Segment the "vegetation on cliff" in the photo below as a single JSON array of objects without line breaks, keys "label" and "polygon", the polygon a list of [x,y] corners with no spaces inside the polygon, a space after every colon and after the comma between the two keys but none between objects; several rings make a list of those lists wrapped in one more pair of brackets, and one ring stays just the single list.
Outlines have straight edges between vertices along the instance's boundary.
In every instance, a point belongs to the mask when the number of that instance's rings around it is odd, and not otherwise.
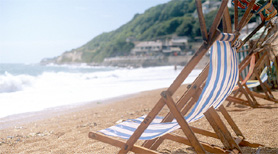
[{"label": "vegetation on cliff", "polygon": [[[192,15],[195,9],[195,5],[194,1],[190,0],[175,0],[168,3],[159,5],[146,10],[144,14],[136,14],[131,21],[124,25],[114,31],[108,33],[104,33],[96,37],[80,48],[75,50],[83,52],[82,59],[86,62],[100,62],[106,57],[110,57],[127,55],[133,47],[133,43],[126,41],[127,38],[135,39],[140,41],[143,40],[151,40],[155,38],[162,37],[166,37],[173,34],[181,35],[185,35],[189,36],[196,35],[193,31],[195,21]],[[196,27],[194,30],[196,31]]]}]

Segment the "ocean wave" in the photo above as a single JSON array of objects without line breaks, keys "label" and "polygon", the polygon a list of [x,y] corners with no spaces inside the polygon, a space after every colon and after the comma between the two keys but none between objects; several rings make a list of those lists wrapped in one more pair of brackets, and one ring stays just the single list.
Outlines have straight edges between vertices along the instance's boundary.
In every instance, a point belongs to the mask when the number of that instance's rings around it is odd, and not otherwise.
[{"label": "ocean wave", "polygon": [[0,75],[0,93],[8,93],[20,91],[27,87],[31,86],[35,79],[33,76],[27,75],[14,75],[10,74],[7,72],[5,72],[4,75]]},{"label": "ocean wave", "polygon": [[[153,89],[168,87],[179,73],[181,70],[180,66],[176,71],[173,66],[156,67],[131,69],[123,68],[119,68],[115,69],[107,68],[77,69],[73,71],[71,69],[59,68],[48,66],[42,66],[26,67],[26,65],[15,65],[12,67],[5,67],[1,73],[0,71],[0,100],[1,104],[0,113],[0,118],[8,115],[36,111],[59,106],[69,105],[73,105],[77,103],[84,103],[94,101],[100,101],[111,98]],[[197,70],[191,73],[185,83],[189,83],[193,81],[201,71]],[[16,71],[9,71],[5,72],[8,68],[14,68],[12,70],[15,68],[24,68]],[[40,72],[38,73],[29,73],[33,71]],[[15,109],[14,106],[21,106]]]}]

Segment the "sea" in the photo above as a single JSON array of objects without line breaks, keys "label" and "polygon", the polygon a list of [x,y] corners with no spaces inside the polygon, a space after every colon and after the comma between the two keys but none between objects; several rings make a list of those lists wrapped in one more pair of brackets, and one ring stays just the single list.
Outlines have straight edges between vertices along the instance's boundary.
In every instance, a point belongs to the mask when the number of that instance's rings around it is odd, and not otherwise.
[{"label": "sea", "polygon": [[[169,87],[174,80],[179,74],[183,67],[178,65],[176,70],[173,66],[150,67],[144,68],[125,68],[96,66],[89,66],[85,64],[73,65],[59,65],[51,64],[47,65],[33,64],[0,64],[0,119],[8,116],[25,113],[41,111],[57,107],[68,106],[73,106],[91,102],[100,102],[110,99],[131,94],[135,94],[144,91],[162,88]],[[184,82],[186,84],[190,83],[197,77],[201,70],[194,70]]]}]

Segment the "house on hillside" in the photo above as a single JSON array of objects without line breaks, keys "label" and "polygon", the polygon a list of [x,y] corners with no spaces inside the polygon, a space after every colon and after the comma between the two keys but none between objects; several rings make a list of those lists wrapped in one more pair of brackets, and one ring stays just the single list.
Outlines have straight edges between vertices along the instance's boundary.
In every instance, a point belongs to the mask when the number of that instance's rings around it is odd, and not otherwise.
[{"label": "house on hillside", "polygon": [[179,55],[185,50],[188,45],[188,37],[180,37],[176,36],[174,37],[170,40],[166,40],[163,44],[163,48],[162,48],[163,50],[162,51],[164,55]]},{"label": "house on hillside", "polygon": [[162,40],[152,41],[150,41],[134,42],[135,46],[131,51],[131,54],[134,55],[145,55],[149,56],[156,55],[162,55],[160,54],[167,55],[179,55],[185,50],[188,45],[188,37],[179,37],[177,36],[172,38],[169,40],[160,41]]},{"label": "house on hillside", "polygon": [[157,55],[161,54],[162,50],[162,42],[160,41],[143,41],[141,42],[135,42],[135,47],[131,50],[131,54],[134,55]]}]

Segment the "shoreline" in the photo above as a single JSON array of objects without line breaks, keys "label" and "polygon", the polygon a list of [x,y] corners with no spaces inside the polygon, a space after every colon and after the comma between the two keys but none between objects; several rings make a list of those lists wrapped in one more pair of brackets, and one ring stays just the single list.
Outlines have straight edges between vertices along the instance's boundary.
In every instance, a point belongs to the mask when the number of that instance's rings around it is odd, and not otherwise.
[{"label": "shoreline", "polygon": [[[52,116],[57,116],[63,112],[74,112],[79,110],[85,106],[92,107],[94,107],[99,106],[98,102],[101,102],[101,104],[106,104],[131,97],[132,97],[143,92],[151,91],[160,89],[164,89],[163,88],[159,88],[157,89],[152,89],[145,91],[141,91],[122,95],[104,99],[90,101],[86,102],[82,102],[57,106],[49,107],[41,110],[33,111],[29,111],[21,113],[17,113],[9,115],[2,117],[0,117],[0,130],[5,129],[11,127],[16,127],[19,125],[26,124],[24,123],[31,122],[41,120],[43,120]],[[193,70],[198,71],[199,71],[203,69],[201,66],[200,68],[196,68]],[[189,84],[191,83],[187,83],[185,84]],[[173,68],[174,70],[174,65]]]},{"label": "shoreline", "polygon": [[[108,127],[114,125],[117,121],[136,118],[140,116],[148,114],[160,98],[160,93],[167,88],[153,90],[146,91],[118,98],[114,98],[98,104],[91,102],[75,108],[71,111],[67,110],[60,111],[58,115],[47,113],[50,116],[43,119],[39,119],[21,125],[0,130],[0,153],[87,153],[115,153],[120,149],[104,143],[88,138],[89,131],[97,131]],[[263,144],[265,147],[261,147],[261,153],[278,153],[278,104],[260,99],[257,101],[267,107],[263,108],[257,108],[253,109],[245,106],[233,105],[226,107],[235,122],[243,133],[247,140],[253,143]],[[194,153],[190,147],[174,142],[166,141],[158,148],[158,152],[167,153]],[[189,125],[210,130],[211,129],[206,119],[204,118],[194,122]],[[187,86],[184,85],[174,94],[173,98],[176,102],[182,95]],[[198,136],[199,140],[218,145],[220,141],[216,141],[212,138],[205,138],[202,136]],[[243,148],[243,153],[251,153],[256,151],[256,149],[248,148]],[[165,114],[169,109],[163,108],[161,113]],[[278,96],[278,91],[273,91],[274,96]],[[175,133],[183,135],[178,129]]]},{"label": "shoreline", "polygon": [[[135,88],[129,89],[124,88],[123,92],[118,89],[124,84],[126,85],[130,83],[130,79],[120,74],[124,74],[113,68],[111,72],[105,70],[103,74],[97,75],[96,71],[89,75],[81,73],[75,74],[69,71],[71,73],[66,77],[59,75],[59,71],[55,72],[52,74],[44,73],[40,70],[39,76],[32,75],[31,73],[26,76],[21,76],[21,73],[13,75],[13,73],[11,78],[4,76],[4,88],[0,89],[5,91],[1,93],[1,100],[4,104],[0,118],[0,128],[1,126],[1,121],[5,121],[13,115],[20,116],[25,113],[30,113],[52,109],[59,107],[75,105],[87,103],[93,101],[108,99],[115,97],[123,97],[126,95],[137,93],[142,91],[165,87],[170,85],[178,72],[183,68],[178,65],[176,72],[174,66],[161,68],[172,71],[172,76],[162,81],[166,81],[161,85],[162,80],[157,80],[156,76],[151,74],[150,79],[146,79],[157,81],[157,84],[150,84],[146,82],[147,86],[143,86],[139,81],[139,88],[133,87]],[[136,85],[137,80],[141,80],[141,76],[145,76],[144,71],[149,72],[155,72],[151,70],[156,68],[151,68],[147,69],[131,71],[127,70],[130,74],[136,76],[138,73],[138,79],[132,81],[132,85]],[[99,80],[106,83],[104,85],[98,84],[94,85]],[[57,82],[51,82],[52,78],[58,76]],[[55,89],[55,83],[62,83],[57,85],[57,92]],[[76,95],[72,101],[68,96],[73,96]],[[116,79],[115,81],[109,82],[110,78]],[[54,96],[49,100],[47,95],[48,95]],[[84,93],[82,90],[74,90],[80,88],[84,89]],[[50,79],[50,86],[46,85]],[[69,79],[65,83],[63,79]],[[105,89],[111,87],[110,85],[114,86],[113,88]],[[199,72],[201,69],[194,69]],[[107,72],[111,73],[106,77]],[[9,89],[16,89],[10,92]],[[25,103],[20,103],[23,99]],[[62,67],[62,71],[67,72],[67,70],[65,71]],[[44,71],[48,73],[52,71]],[[76,88],[79,84],[82,85]],[[166,73],[160,73],[163,74],[167,74],[167,70]],[[88,87],[87,84],[91,84]],[[73,90],[67,90],[72,88]],[[41,70],[47,69],[45,68]],[[79,83],[75,84],[75,82]]]},{"label": "shoreline", "polygon": [[107,105],[111,103],[115,103],[115,101],[119,101],[125,99],[129,99],[127,98],[133,97],[137,94],[138,94],[142,93],[140,92],[137,93],[124,95],[110,98],[101,100],[97,100],[93,101],[78,103],[71,104],[60,106],[47,108],[39,111],[35,111],[22,113],[9,115],[4,117],[0,118],[0,130],[2,130],[12,128],[21,127],[21,125],[24,125],[29,123],[43,120],[62,115],[66,113],[78,112],[79,111],[85,108],[92,108],[97,107],[103,105]]}]

